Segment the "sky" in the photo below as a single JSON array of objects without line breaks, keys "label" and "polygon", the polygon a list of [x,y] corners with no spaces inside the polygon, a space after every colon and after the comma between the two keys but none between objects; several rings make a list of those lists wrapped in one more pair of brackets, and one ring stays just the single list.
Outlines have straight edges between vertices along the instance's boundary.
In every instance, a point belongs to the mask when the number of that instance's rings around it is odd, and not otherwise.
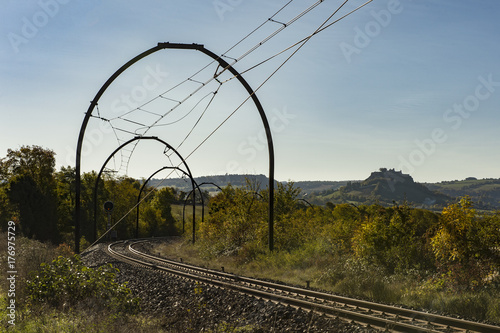
[{"label": "sky", "polygon": [[[75,165],[76,144],[85,114],[98,91],[110,76],[129,60],[162,42],[200,44],[232,64],[254,90],[264,109],[271,128],[275,155],[275,179],[280,180],[361,180],[382,167],[401,170],[420,182],[435,182],[467,178],[500,178],[499,132],[500,122],[500,3],[496,0],[376,0],[310,38],[306,43],[287,49],[316,31],[343,2],[336,0],[323,1],[304,15],[299,15],[317,1],[295,0],[279,11],[289,1],[211,0],[171,1],[63,0],[5,1],[0,17],[0,159],[9,150],[35,144],[56,152],[57,168]],[[264,127],[256,107],[238,80],[199,51],[169,49],[156,52],[135,63],[113,82],[99,100],[86,129],[82,161],[82,171],[99,170],[117,147],[137,135],[155,136],[162,140],[138,140],[117,152],[105,168],[137,178],[146,178],[165,165],[189,168],[193,176],[241,173],[268,175],[269,157]],[[327,23],[335,21],[364,2],[349,0]],[[177,177],[169,169],[157,177]]]}]

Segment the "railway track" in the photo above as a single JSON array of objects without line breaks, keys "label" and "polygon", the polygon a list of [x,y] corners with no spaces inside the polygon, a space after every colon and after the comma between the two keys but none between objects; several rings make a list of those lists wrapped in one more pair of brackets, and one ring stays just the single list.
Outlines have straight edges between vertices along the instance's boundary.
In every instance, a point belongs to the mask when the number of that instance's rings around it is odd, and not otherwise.
[{"label": "railway track", "polygon": [[117,259],[128,263],[162,271],[169,274],[222,288],[233,290],[245,294],[296,307],[330,316],[342,318],[362,325],[386,331],[401,332],[486,332],[500,332],[500,326],[490,325],[392,306],[324,293],[316,291],[268,282],[220,271],[203,268],[176,261],[161,258],[144,253],[133,247],[147,241],[145,240],[137,241],[123,241],[110,244],[107,249],[110,255]]}]

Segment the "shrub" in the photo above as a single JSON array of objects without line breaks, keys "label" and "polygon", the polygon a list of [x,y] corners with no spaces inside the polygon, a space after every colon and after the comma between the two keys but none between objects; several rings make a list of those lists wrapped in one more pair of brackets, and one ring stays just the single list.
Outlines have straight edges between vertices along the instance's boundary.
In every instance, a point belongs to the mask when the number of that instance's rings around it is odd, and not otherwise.
[{"label": "shrub", "polygon": [[357,257],[364,259],[384,267],[391,273],[404,271],[410,269],[428,269],[433,268],[433,258],[427,235],[437,224],[438,216],[434,213],[411,208],[406,205],[390,208],[377,207],[374,205],[369,207],[371,211],[362,224],[360,228],[355,231],[352,239],[354,251]]},{"label": "shrub", "polygon": [[75,256],[69,258],[61,257],[53,260],[51,264],[42,264],[40,271],[32,273],[30,278],[27,282],[28,302],[33,305],[38,305],[47,304],[53,307],[65,309],[65,308],[83,304],[91,304],[95,307],[103,309],[104,308],[119,312],[134,312],[138,310],[139,298],[132,298],[130,290],[123,284],[119,284],[114,281],[118,269],[113,268],[111,264],[105,265],[95,269],[84,266],[79,257]]},{"label": "shrub", "polygon": [[457,203],[444,208],[441,216],[439,229],[431,241],[432,248],[437,261],[439,270],[450,277],[450,286],[454,289],[479,289],[488,281],[487,277],[498,270],[499,257],[497,251],[500,240],[500,221],[498,214],[486,216],[482,216],[477,213],[470,198],[466,196]]}]

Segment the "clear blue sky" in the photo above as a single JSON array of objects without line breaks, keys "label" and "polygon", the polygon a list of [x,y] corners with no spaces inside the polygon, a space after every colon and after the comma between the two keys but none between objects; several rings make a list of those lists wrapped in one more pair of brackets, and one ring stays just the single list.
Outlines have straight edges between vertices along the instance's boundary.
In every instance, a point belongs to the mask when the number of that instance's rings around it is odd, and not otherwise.
[{"label": "clear blue sky", "polygon": [[[367,6],[314,37],[257,92],[272,124],[276,156],[276,180],[330,180],[363,179],[380,167],[401,169],[421,182],[461,179],[471,176],[481,178],[500,177],[500,42],[500,3],[496,0],[465,0],[417,1],[375,0]],[[23,145],[39,145],[56,151],[58,166],[74,165],[74,152],[83,117],[96,93],[110,75],[131,58],[161,42],[199,43],[217,54],[223,53],[273,14],[288,1],[214,0],[171,1],[63,0],[20,1],[6,0],[0,15],[0,156],[5,156],[8,148],[16,149]],[[247,95],[233,79],[223,84],[192,134],[179,148],[195,176],[231,173],[267,173],[267,151],[262,141],[262,124],[253,105],[248,102],[193,154],[194,149],[214,128],[243,102]],[[199,86],[191,80],[143,109],[149,112],[136,111],[123,116],[124,109],[132,110],[189,77],[210,61],[195,51],[164,50],[136,64],[114,83],[99,102],[100,115],[118,128],[136,130],[139,123],[150,124],[177,103],[167,99],[181,100]],[[258,49],[233,66],[241,72],[312,33],[342,2],[327,0]],[[202,114],[218,84],[214,81],[158,122],[172,125],[156,127],[148,132],[177,147]],[[99,169],[107,156],[118,146],[117,139],[126,140],[131,135],[111,131],[104,121],[93,118],[89,124],[83,170]],[[128,175],[145,178],[170,162],[163,154],[163,147],[154,143],[141,142],[130,160]],[[290,55],[289,51],[245,73],[244,77],[255,90]],[[282,25],[270,21],[260,30],[228,53],[228,57],[238,57]],[[276,17],[276,21],[286,22],[315,1],[295,1]],[[205,82],[217,69],[214,65],[193,79]],[[126,163],[118,155],[109,166],[124,172]],[[359,5],[361,1],[351,0],[336,17]]]}]

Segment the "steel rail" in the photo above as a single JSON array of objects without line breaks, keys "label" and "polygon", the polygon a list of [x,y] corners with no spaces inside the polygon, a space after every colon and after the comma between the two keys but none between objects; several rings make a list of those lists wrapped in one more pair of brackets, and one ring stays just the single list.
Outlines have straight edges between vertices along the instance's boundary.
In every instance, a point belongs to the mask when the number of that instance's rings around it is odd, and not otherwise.
[{"label": "steel rail", "polygon": [[[292,306],[346,319],[369,326],[397,332],[500,332],[500,326],[496,326],[413,310],[336,295],[254,279],[233,274],[199,267],[180,262],[157,257],[134,249],[133,245],[147,241],[127,242],[119,242],[108,245],[108,250],[114,257],[132,263],[163,271],[170,274],[231,290]],[[155,263],[148,262],[114,251],[112,247],[118,244],[128,245],[127,249],[131,254],[154,261]]]}]

